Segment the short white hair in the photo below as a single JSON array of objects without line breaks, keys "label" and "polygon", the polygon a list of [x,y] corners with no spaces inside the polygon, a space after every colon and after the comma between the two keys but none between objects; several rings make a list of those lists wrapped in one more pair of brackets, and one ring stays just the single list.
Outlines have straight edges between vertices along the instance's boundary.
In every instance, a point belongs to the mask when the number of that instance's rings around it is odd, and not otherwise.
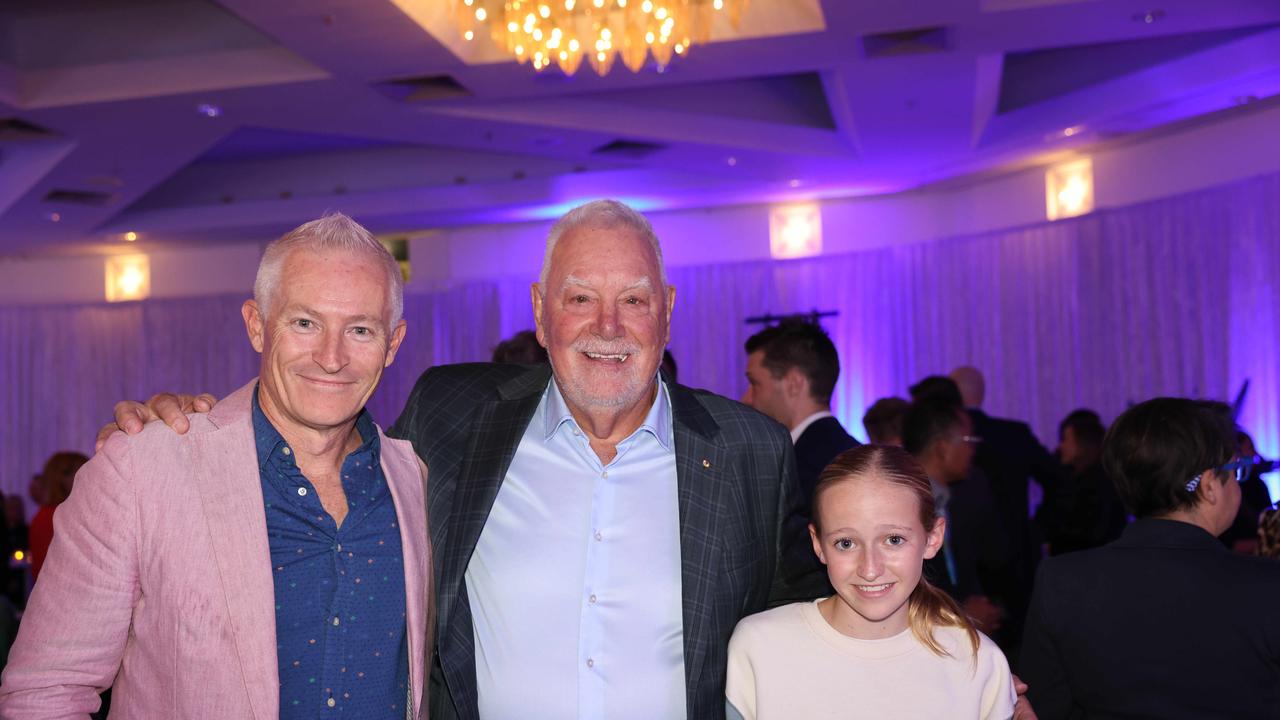
[{"label": "short white hair", "polygon": [[398,263],[392,255],[369,231],[343,213],[332,213],[297,227],[280,238],[268,244],[258,267],[254,288],[254,298],[262,315],[266,318],[270,313],[269,306],[275,296],[285,260],[294,250],[342,250],[365,255],[385,266],[388,279],[388,307],[390,318],[389,328],[395,328],[403,315],[403,277]]},{"label": "short white hair", "polygon": [[640,235],[649,243],[655,254],[662,284],[667,285],[667,277],[660,243],[649,221],[639,212],[619,201],[610,199],[600,199],[583,204],[571,210],[556,221],[548,233],[545,252],[539,282],[541,290],[545,293],[554,248],[563,235],[582,226],[592,226],[608,228],[622,227],[633,231]]}]

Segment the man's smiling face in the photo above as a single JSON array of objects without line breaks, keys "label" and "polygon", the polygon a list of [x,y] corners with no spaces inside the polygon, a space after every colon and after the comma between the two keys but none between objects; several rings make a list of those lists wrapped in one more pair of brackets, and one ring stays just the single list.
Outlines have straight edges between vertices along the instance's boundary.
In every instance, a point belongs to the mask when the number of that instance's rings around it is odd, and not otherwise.
[{"label": "man's smiling face", "polygon": [[538,339],[547,349],[556,379],[569,405],[584,410],[614,408],[622,412],[648,403],[667,339],[674,291],[665,285],[655,251],[643,235],[623,225],[605,226],[586,224],[567,231],[555,244],[545,285],[533,292]]}]

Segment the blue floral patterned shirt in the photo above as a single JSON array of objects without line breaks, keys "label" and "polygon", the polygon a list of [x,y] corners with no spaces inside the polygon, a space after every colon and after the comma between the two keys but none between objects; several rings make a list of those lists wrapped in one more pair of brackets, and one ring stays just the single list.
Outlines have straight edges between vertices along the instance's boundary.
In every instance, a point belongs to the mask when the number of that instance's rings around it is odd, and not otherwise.
[{"label": "blue floral patterned shirt", "polygon": [[405,589],[401,538],[393,501],[380,465],[380,440],[372,420],[363,410],[355,425],[364,442],[344,459],[341,474],[349,511],[340,528],[323,508],[315,488],[296,466],[291,448],[261,410],[255,390],[253,417],[274,581],[281,720],[324,718],[404,718],[408,693],[408,668]]}]

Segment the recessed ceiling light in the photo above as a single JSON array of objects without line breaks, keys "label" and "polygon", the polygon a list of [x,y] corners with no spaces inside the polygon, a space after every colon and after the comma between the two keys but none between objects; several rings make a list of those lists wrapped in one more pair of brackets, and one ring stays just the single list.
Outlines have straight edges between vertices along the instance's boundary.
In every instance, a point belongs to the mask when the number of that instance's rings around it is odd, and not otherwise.
[{"label": "recessed ceiling light", "polygon": [[124,233],[123,237],[124,241],[129,242],[135,242],[138,238],[138,233],[131,231]]},{"label": "recessed ceiling light", "polygon": [[1062,137],[1072,137],[1084,131],[1084,125],[1075,125],[1062,130]]},{"label": "recessed ceiling light", "polygon": [[48,220],[55,223],[60,222],[62,218],[61,217],[60,213],[56,212],[52,212],[47,215]]},{"label": "recessed ceiling light", "polygon": [[1152,24],[1165,18],[1166,13],[1161,9],[1152,9],[1142,12],[1136,13],[1130,17],[1134,22],[1138,22],[1146,24]]},{"label": "recessed ceiling light", "polygon": [[729,166],[736,166],[737,162],[737,157],[729,156],[726,161]]},{"label": "recessed ceiling light", "polygon": [[801,181],[798,179],[791,179],[789,182],[789,186],[793,188],[799,187],[801,185]]},{"label": "recessed ceiling light", "polygon": [[223,113],[220,107],[216,105],[207,103],[202,103],[197,106],[197,112],[202,115],[209,118],[214,118],[218,117]]}]

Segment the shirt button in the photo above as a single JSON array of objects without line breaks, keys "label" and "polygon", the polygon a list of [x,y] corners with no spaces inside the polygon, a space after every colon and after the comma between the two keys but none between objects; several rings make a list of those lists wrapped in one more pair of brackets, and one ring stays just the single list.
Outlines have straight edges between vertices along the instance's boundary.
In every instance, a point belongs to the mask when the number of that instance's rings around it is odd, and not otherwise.
[{"label": "shirt button", "polygon": [[586,662],[587,667],[592,668],[590,667],[594,667],[594,660],[589,658]]},{"label": "shirt button", "polygon": [[608,477],[608,472],[607,470],[602,472],[602,476],[601,474],[602,479],[607,479]]},{"label": "shirt button", "polygon": [[304,487],[299,487],[297,490],[297,494],[300,496],[304,496],[307,495],[307,489]]},{"label": "shirt button", "polygon": [[588,600],[590,604],[595,604],[597,601],[597,595],[593,594],[589,596]]},{"label": "shirt button", "polygon": [[338,616],[335,616],[332,621],[333,626],[337,626],[340,624],[340,620]]},{"label": "shirt button", "polygon": [[336,706],[336,701],[334,698],[330,697],[327,701],[327,706],[331,708],[332,708]]},{"label": "shirt button", "polygon": [[603,537],[601,533],[597,531],[594,535],[594,539],[597,541],[602,541]]},{"label": "shirt button", "polygon": [[291,449],[287,446],[282,449],[282,453],[287,456],[292,454],[291,453]]}]

